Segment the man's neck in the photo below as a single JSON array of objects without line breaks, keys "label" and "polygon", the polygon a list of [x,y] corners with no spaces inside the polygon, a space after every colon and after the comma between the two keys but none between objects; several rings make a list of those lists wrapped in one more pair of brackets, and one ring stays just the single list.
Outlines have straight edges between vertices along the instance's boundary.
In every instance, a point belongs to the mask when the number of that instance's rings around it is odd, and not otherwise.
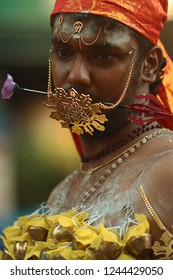
[{"label": "man's neck", "polygon": [[98,153],[108,147],[112,145],[120,143],[123,137],[125,137],[136,128],[135,127],[132,123],[128,123],[119,129],[109,134],[103,133],[103,135],[100,134],[99,136],[85,136],[85,135],[80,138],[81,140],[82,151],[84,156],[87,157]]}]

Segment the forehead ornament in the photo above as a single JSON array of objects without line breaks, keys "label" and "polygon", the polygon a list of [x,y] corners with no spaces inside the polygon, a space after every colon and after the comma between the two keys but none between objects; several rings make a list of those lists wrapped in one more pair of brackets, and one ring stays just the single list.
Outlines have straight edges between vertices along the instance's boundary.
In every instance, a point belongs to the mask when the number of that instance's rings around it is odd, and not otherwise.
[{"label": "forehead ornament", "polygon": [[64,38],[62,29],[63,25],[64,19],[62,15],[60,15],[58,21],[59,28],[60,38],[63,43],[67,43],[72,39],[70,38],[79,39],[79,43],[81,48],[81,42],[85,45],[89,46],[94,44],[98,39],[101,33],[103,26],[100,27],[98,33],[93,41],[89,42],[86,41],[83,36],[82,33],[84,25],[81,21],[76,21],[73,25],[73,30],[72,32],[67,39]]}]

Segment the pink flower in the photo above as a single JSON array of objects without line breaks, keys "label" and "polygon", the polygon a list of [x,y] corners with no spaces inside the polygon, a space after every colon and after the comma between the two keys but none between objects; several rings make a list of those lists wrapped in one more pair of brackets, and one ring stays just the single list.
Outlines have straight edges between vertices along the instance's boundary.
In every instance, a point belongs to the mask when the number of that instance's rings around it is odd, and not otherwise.
[{"label": "pink flower", "polygon": [[46,94],[47,96],[47,92],[43,91],[36,90],[25,88],[23,88],[19,87],[19,85],[13,81],[13,77],[9,74],[7,74],[7,78],[4,83],[4,85],[1,91],[2,95],[2,98],[5,99],[10,99],[16,91],[17,92],[22,92],[20,91],[28,92],[37,93]]},{"label": "pink flower", "polygon": [[2,95],[3,100],[4,99],[8,99],[12,97],[14,93],[16,87],[18,87],[18,86],[13,80],[12,76],[8,74],[7,73],[7,78],[4,83],[4,85],[1,91]]}]

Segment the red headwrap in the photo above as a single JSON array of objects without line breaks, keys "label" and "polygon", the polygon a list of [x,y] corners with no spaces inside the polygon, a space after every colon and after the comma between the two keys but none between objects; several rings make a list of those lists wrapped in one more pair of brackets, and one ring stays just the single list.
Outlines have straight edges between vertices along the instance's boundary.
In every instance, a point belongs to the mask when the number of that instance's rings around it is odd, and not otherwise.
[{"label": "red headwrap", "polygon": [[51,16],[58,13],[72,13],[76,12],[80,13],[84,12],[86,13],[99,15],[107,17],[112,18],[124,24],[137,31],[145,37],[154,44],[156,45],[160,36],[160,33],[163,28],[163,25],[167,18],[167,14],[168,2],[167,0],[121,0],[56,0],[53,12],[52,12]]},{"label": "red headwrap", "polygon": [[[171,112],[173,112],[173,64],[160,41],[159,42],[160,33],[162,30],[165,22],[167,18],[168,0],[56,0],[55,4],[51,17],[55,14],[60,13],[75,13],[73,12],[93,14],[108,17],[114,19],[128,26],[138,32],[147,39],[155,45],[159,45],[163,52],[163,54],[167,60],[167,65],[164,70],[164,75],[162,84],[161,89],[157,97],[163,103],[168,106]],[[173,124],[170,122],[170,128],[173,129]]]}]

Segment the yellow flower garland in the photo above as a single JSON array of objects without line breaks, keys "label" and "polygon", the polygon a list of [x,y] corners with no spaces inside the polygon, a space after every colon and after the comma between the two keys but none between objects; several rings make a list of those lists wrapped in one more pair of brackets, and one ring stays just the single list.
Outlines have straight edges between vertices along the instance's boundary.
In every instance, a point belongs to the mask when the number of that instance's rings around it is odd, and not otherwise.
[{"label": "yellow flower garland", "polygon": [[5,236],[1,236],[5,248],[3,252],[0,252],[0,259],[26,260],[31,259],[46,259],[53,260],[58,259],[73,260],[80,259],[84,260],[105,259],[127,259],[146,258],[151,246],[151,236],[149,233],[149,223],[144,215],[135,214],[136,224],[128,228],[124,234],[122,239],[117,231],[106,228],[102,222],[96,228],[87,223],[88,213],[86,212],[80,213],[74,209],[69,211],[61,213],[58,215],[47,215],[37,214],[31,217],[24,216],[19,218],[17,222],[12,226],[5,228],[3,232]]}]

